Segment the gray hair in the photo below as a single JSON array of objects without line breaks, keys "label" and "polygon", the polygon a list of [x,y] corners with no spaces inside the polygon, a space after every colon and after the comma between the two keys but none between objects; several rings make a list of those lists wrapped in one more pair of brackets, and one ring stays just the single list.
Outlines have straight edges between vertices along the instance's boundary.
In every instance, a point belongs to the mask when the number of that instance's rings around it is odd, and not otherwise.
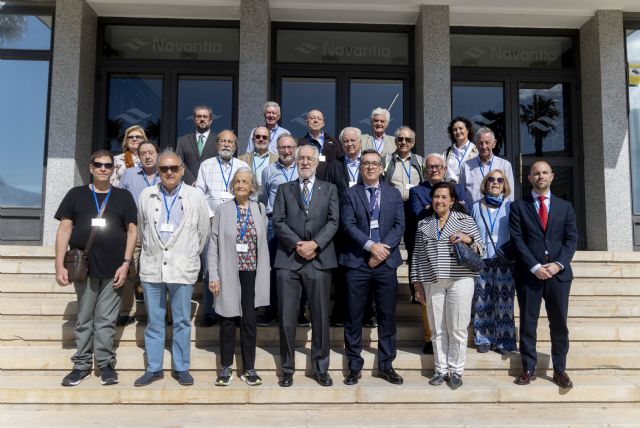
[{"label": "gray hair", "polygon": [[351,131],[355,131],[357,134],[357,138],[361,140],[362,132],[359,128],[353,127],[345,127],[340,133],[338,138],[341,143],[343,143],[343,137],[345,132]]},{"label": "gray hair", "polygon": [[297,140],[294,136],[289,133],[281,133],[277,138],[276,142],[276,146],[277,146],[280,140],[284,138],[291,138],[297,146],[298,145],[298,141]]},{"label": "gray hair", "polygon": [[170,156],[174,157],[178,159],[180,163],[180,167],[184,165],[181,155],[176,152],[171,148],[167,148],[160,152],[159,154],[156,161],[156,166],[159,166],[160,162],[163,157]]},{"label": "gray hair", "polygon": [[426,166],[426,161],[430,158],[434,157],[440,160],[445,167],[446,167],[446,159],[441,153],[437,153],[433,152],[435,153],[431,153],[424,157]]},{"label": "gray hair", "polygon": [[307,144],[309,145],[306,145],[298,146],[295,151],[295,161],[297,162],[299,158],[299,153],[302,148],[307,147],[313,149],[314,153],[313,157],[315,161],[319,160],[320,153],[318,149],[315,145]]},{"label": "gray hair", "polygon": [[390,114],[388,110],[381,107],[378,107],[372,111],[371,114],[370,118],[373,119],[375,115],[379,115],[384,116],[388,124],[389,121],[390,123]]},{"label": "gray hair", "polygon": [[411,133],[411,137],[415,142],[415,131],[413,131],[410,127],[406,126],[402,126],[397,129],[396,130],[394,134],[394,138],[396,138],[399,136],[400,132],[404,130],[409,131],[410,135]]},{"label": "gray hair", "polygon": [[195,107],[194,107],[193,111],[194,119],[196,115],[196,111],[201,110],[207,110],[211,119],[213,116],[212,109],[210,106],[204,105],[199,105]]},{"label": "gray hair", "polygon": [[264,104],[263,109],[263,113],[270,107],[275,107],[277,110],[279,117],[281,114],[281,109],[278,103],[274,101],[268,101]]},{"label": "gray hair", "polygon": [[234,185],[236,180],[237,175],[240,173],[249,173],[251,176],[251,186],[252,188],[250,193],[250,197],[254,197],[258,195],[260,188],[255,175],[249,167],[239,167],[236,171],[230,181],[229,186],[229,190],[231,194],[235,195]]},{"label": "gray hair", "polygon": [[477,142],[482,135],[490,134],[494,140],[496,139],[494,133],[490,128],[486,127],[482,127],[475,131],[475,142]]}]

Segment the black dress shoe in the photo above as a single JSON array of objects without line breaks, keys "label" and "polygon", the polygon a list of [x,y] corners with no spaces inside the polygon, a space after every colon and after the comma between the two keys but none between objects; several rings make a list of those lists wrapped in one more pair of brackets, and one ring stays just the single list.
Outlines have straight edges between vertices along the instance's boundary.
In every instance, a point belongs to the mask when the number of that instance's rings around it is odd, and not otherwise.
[{"label": "black dress shoe", "polygon": [[333,327],[344,327],[344,320],[343,320],[336,318],[332,318],[330,321],[330,326]]},{"label": "black dress shoe", "polygon": [[284,387],[289,387],[293,385],[293,374],[291,373],[283,373],[283,375],[279,378],[278,382],[279,386]]},{"label": "black dress shoe", "polygon": [[554,370],[553,379],[553,380],[559,387],[568,389],[573,387],[573,384],[566,372],[555,372]]},{"label": "black dress shoe", "polygon": [[372,317],[364,323],[364,327],[371,328],[377,328],[378,326],[377,320],[375,316],[373,317]]},{"label": "black dress shoe", "polygon": [[274,316],[262,315],[257,318],[257,325],[263,327],[267,327],[273,325],[276,321],[276,317]]},{"label": "black dress shoe", "polygon": [[131,324],[135,322],[135,318],[131,316],[127,315],[121,315],[117,317],[116,325],[119,326],[125,326]]},{"label": "black dress shoe", "polygon": [[422,351],[424,354],[431,355],[434,353],[433,348],[433,344],[430,340],[429,342],[425,342],[424,346]]},{"label": "black dress shoe", "polygon": [[379,376],[384,379],[390,383],[394,384],[399,385],[403,384],[403,378],[392,368],[390,368],[383,371],[382,370],[379,372]]},{"label": "black dress shoe", "polygon": [[314,376],[319,385],[326,387],[334,385],[331,376],[327,373],[318,373]]},{"label": "black dress shoe", "polygon": [[531,372],[525,370],[524,369],[516,379],[514,383],[518,385],[526,385],[530,384],[530,382],[536,379],[536,376]]},{"label": "black dress shoe", "polygon": [[210,316],[204,316],[206,317],[202,319],[199,325],[201,327],[211,327],[217,323],[217,318]]},{"label": "black dress shoe", "polygon": [[354,385],[358,383],[358,381],[361,377],[361,372],[360,370],[356,371],[357,370],[349,370],[349,371],[344,379],[344,384],[349,385]]}]

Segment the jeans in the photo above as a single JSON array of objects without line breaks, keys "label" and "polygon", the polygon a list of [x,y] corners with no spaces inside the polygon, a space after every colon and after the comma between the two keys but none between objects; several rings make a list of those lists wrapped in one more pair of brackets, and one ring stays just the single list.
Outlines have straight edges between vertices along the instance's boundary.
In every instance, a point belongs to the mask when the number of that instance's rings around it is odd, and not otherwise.
[{"label": "jeans", "polygon": [[172,366],[175,371],[189,371],[190,361],[191,335],[191,301],[193,290],[193,284],[181,284],[151,283],[143,282],[146,309],[148,316],[148,323],[145,332],[145,349],[148,363],[147,372],[155,372],[163,370],[163,356],[165,340],[165,318],[167,301],[166,296],[168,291],[173,319]]}]

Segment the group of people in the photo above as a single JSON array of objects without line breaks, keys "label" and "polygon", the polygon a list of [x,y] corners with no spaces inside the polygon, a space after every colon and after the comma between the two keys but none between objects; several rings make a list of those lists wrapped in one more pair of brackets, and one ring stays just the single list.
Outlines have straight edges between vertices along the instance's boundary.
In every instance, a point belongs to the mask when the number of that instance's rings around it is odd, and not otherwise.
[{"label": "group of people", "polygon": [[[514,299],[516,289],[520,311],[520,350],[523,370],[515,382],[525,385],[535,378],[537,320],[544,297],[551,330],[554,381],[563,388],[573,386],[565,370],[568,347],[567,308],[572,276],[570,262],[576,249],[577,235],[572,205],[549,193],[554,173],[545,160],[532,164],[528,178],[534,191],[513,202],[514,181],[510,163],[494,154],[496,139],[490,128],[475,129],[465,117],[455,117],[447,129],[453,145],[443,154],[433,152],[424,158],[414,153],[415,132],[406,126],[399,127],[392,136],[385,134],[390,120],[389,111],[378,107],[371,113],[371,136],[354,127],[343,128],[337,140],[324,131],[324,116],[318,109],[307,112],[307,134],[297,139],[279,125],[280,106],[268,101],[263,108],[265,124],[252,129],[247,153],[237,156],[237,136],[231,129],[212,135],[212,110],[202,105],[193,109],[195,131],[180,138],[175,149],[160,150],[137,125],[126,130],[121,156],[100,149],[91,155],[92,184],[71,189],[57,210],[56,280],[62,287],[71,283],[63,262],[68,248],[88,249],[88,281],[74,283],[78,301],[73,370],[61,381],[64,386],[75,386],[90,375],[94,356],[104,385],[118,383],[114,342],[116,325],[133,322],[132,301],[144,302],[148,319],[144,337],[147,368],[134,384],[141,387],[163,378],[163,354],[167,321],[172,325],[172,375],[182,385],[193,385],[190,369],[192,294],[199,276],[203,281],[203,327],[219,323],[221,369],[214,384],[224,387],[232,382],[236,329],[239,325],[242,365],[241,379],[250,386],[263,383],[255,368],[257,326],[279,321],[281,372],[278,382],[284,388],[294,384],[296,328],[309,322],[304,315],[308,305],[311,329],[311,365],[316,381],[324,387],[334,384],[329,372],[330,326],[344,326],[344,341],[348,367],[343,383],[354,386],[362,376],[363,326],[378,327],[377,375],[396,385],[404,382],[392,365],[396,355],[396,305],[402,241],[407,249],[412,300],[423,305],[426,353],[434,353],[435,371],[429,384],[461,387],[467,347],[467,327],[472,319],[477,352],[495,351],[508,356],[516,350]],[[480,272],[460,262],[452,249],[461,243],[485,259]]]}]

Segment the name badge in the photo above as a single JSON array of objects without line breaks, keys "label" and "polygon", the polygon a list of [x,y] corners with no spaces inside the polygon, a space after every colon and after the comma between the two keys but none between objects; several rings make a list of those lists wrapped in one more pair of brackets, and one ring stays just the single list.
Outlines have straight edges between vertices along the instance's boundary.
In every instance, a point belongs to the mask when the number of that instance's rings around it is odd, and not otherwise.
[{"label": "name badge", "polygon": [[106,225],[106,219],[102,218],[92,218],[91,222],[91,226],[94,227],[105,227]]},{"label": "name badge", "polygon": [[234,198],[234,197],[231,193],[226,191],[222,191],[220,195],[220,198],[224,201],[230,200]]},{"label": "name badge", "polygon": [[166,232],[173,233],[175,229],[175,228],[174,224],[168,224],[164,223],[166,224],[161,224],[160,229],[161,232]]},{"label": "name badge", "polygon": [[236,248],[237,252],[241,253],[245,253],[249,251],[248,244],[242,243],[236,243]]},{"label": "name badge", "polygon": [[377,229],[379,228],[379,224],[378,220],[371,220],[370,225],[370,229]]},{"label": "name badge", "polygon": [[356,185],[358,183],[355,181],[349,181],[349,187],[352,187]]},{"label": "name badge", "polygon": [[325,162],[326,160],[326,156],[322,155],[319,155],[319,162]]},{"label": "name badge", "polygon": [[404,185],[405,190],[409,190],[414,187],[414,185],[410,183],[405,183],[405,187]]}]

